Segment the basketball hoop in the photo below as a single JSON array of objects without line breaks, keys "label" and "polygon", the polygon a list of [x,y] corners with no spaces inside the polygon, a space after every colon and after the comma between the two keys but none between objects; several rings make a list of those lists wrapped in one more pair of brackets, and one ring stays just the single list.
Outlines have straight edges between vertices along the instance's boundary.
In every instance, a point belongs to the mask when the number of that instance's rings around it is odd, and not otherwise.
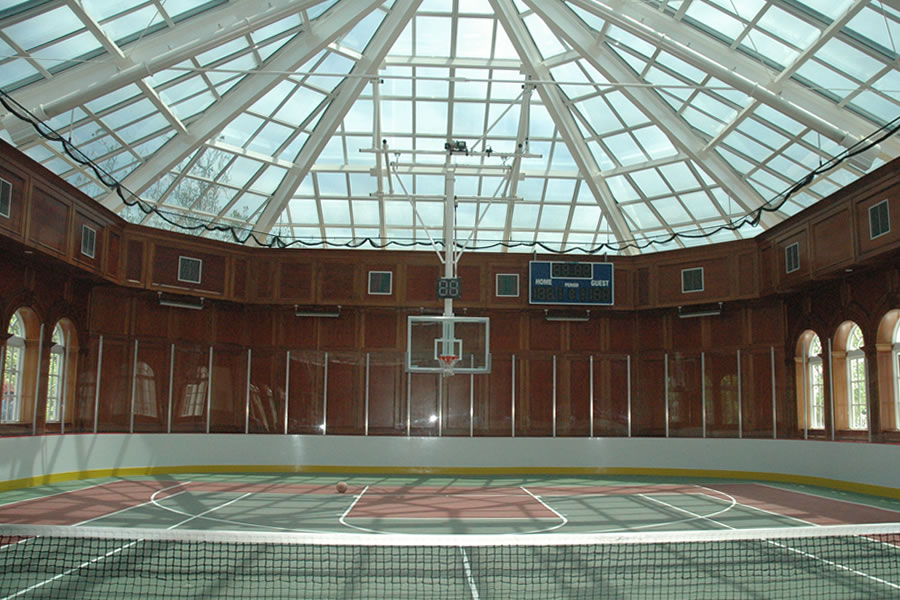
[{"label": "basketball hoop", "polygon": [[445,355],[439,355],[438,358],[442,376],[445,377],[454,375],[454,365],[459,361],[459,356],[450,354]]}]

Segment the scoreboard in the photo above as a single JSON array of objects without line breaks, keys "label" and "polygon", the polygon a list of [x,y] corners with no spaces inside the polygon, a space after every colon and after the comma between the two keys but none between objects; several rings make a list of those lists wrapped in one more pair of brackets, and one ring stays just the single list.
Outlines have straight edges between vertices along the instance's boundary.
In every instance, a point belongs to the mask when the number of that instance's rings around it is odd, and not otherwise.
[{"label": "scoreboard", "polygon": [[601,262],[572,262],[530,261],[529,266],[529,304],[595,305],[611,306],[614,302],[613,285],[613,264]]}]

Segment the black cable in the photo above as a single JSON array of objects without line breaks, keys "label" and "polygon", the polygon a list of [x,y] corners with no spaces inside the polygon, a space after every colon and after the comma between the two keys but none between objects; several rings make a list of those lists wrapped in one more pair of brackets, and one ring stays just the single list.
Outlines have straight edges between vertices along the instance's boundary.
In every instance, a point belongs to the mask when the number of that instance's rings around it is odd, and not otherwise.
[{"label": "black cable", "polygon": [[[382,240],[370,237],[356,238],[343,242],[329,240],[305,241],[301,239],[285,240],[280,236],[262,233],[229,225],[206,222],[193,215],[163,209],[142,199],[126,188],[114,177],[87,156],[77,147],[29,111],[4,91],[0,89],[0,103],[17,118],[30,124],[40,136],[52,142],[60,143],[66,153],[76,162],[91,169],[101,182],[114,191],[126,206],[136,206],[147,215],[153,214],[174,227],[189,232],[205,231],[230,233],[233,241],[242,245],[252,241],[256,246],[286,248],[298,245],[305,247],[360,248],[367,245],[375,249],[385,249],[390,247],[409,248],[432,245],[431,241],[416,241]],[[760,207],[742,216],[708,230],[673,232],[665,236],[640,241],[633,239],[625,241],[607,242],[588,248],[577,246],[561,250],[538,241],[527,242],[497,241],[486,245],[476,244],[463,245],[454,240],[454,245],[469,252],[502,248],[531,247],[555,254],[578,252],[587,254],[618,253],[630,248],[642,250],[653,245],[666,245],[678,239],[694,239],[709,238],[725,231],[736,231],[747,225],[757,226],[764,212],[776,212],[793,196],[817,177],[835,168],[845,161],[867,151],[900,130],[900,115],[838,155],[833,157],[792,184]],[[197,223],[189,226],[182,222],[187,218]],[[444,241],[436,240],[436,244],[443,245]]]}]

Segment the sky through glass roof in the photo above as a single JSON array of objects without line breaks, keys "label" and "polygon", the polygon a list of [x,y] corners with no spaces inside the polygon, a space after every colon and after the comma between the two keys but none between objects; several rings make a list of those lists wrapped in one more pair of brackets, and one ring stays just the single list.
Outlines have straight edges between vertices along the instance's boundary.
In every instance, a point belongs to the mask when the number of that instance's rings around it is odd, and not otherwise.
[{"label": "sky through glass roof", "polygon": [[[457,242],[492,251],[642,253],[752,237],[900,155],[896,129],[900,112],[900,6],[888,0],[572,0],[551,3],[534,0],[272,0],[264,4],[223,0],[0,1],[0,88],[5,93],[0,136],[130,222],[235,242],[253,232],[258,239],[317,245],[427,249],[443,236],[445,190],[454,191]],[[66,147],[100,167],[129,192],[122,197]],[[462,141],[467,151],[446,152]],[[805,177],[806,186],[784,194]]]}]

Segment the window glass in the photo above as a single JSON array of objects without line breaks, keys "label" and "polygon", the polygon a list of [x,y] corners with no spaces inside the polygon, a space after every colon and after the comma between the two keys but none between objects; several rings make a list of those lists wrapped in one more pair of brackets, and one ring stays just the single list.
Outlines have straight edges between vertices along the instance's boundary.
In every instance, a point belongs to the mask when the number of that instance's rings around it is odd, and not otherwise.
[{"label": "window glass", "polygon": [[8,329],[10,336],[6,343],[3,370],[2,395],[2,402],[0,402],[0,423],[12,423],[20,420],[23,365],[24,364],[25,336],[24,324],[18,312],[12,316]]}]

